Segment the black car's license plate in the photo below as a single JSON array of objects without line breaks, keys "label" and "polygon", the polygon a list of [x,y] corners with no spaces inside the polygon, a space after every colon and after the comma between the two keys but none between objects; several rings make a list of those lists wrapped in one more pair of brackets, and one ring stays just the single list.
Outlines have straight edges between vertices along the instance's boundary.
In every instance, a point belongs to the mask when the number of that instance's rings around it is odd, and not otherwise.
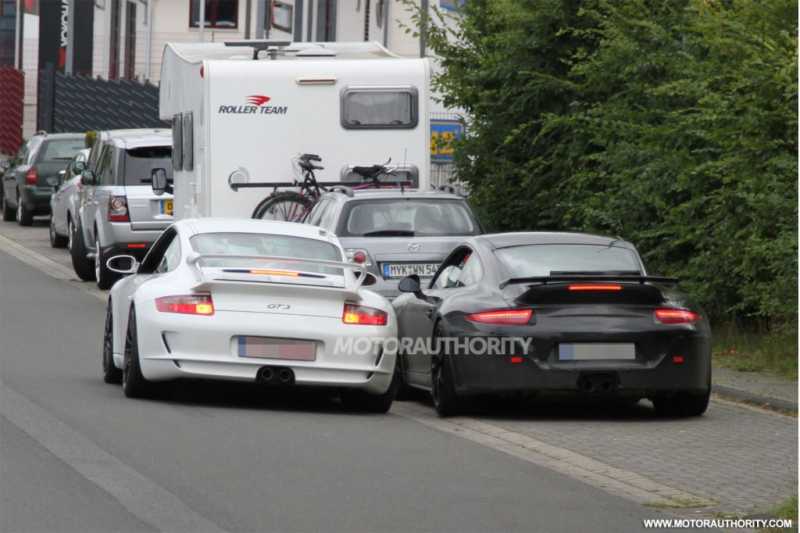
[{"label": "black car's license plate", "polygon": [[421,277],[432,277],[436,272],[438,268],[438,263],[383,263],[382,267],[382,271],[384,279],[397,278],[401,278],[415,274]]},{"label": "black car's license plate", "polygon": [[636,360],[635,344],[631,343],[562,343],[558,345],[558,355],[560,361],[585,360]]}]

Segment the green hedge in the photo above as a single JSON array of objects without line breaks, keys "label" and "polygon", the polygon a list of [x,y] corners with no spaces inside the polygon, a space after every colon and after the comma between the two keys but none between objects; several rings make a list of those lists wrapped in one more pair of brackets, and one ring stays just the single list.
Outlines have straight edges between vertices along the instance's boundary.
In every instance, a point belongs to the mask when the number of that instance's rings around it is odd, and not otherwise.
[{"label": "green hedge", "polygon": [[637,244],[652,272],[678,276],[715,317],[759,318],[771,323],[796,320],[797,306],[797,0],[742,1],[696,0],[672,1],[468,0],[462,10],[461,23],[448,30],[439,13],[428,22],[428,42],[444,68],[434,81],[447,106],[462,108],[469,117],[468,135],[455,147],[458,176],[470,185],[474,201],[488,226],[496,230],[549,229],[590,231],[623,237]]}]

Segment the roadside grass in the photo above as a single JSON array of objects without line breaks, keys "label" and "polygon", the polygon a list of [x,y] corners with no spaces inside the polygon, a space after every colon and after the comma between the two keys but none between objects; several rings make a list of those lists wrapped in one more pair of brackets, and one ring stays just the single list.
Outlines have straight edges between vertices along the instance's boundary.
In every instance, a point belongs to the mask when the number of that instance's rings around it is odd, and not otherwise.
[{"label": "roadside grass", "polygon": [[772,528],[762,529],[760,533],[777,533],[798,532],[798,497],[796,495],[786,500],[768,512],[766,516],[777,518],[791,519],[792,521],[793,527],[789,529],[782,529]]},{"label": "roadside grass", "polygon": [[750,372],[767,372],[791,379],[798,379],[797,325],[784,327],[767,333],[747,331],[741,329],[732,324],[722,324],[713,328],[713,361],[718,365],[735,370]]}]

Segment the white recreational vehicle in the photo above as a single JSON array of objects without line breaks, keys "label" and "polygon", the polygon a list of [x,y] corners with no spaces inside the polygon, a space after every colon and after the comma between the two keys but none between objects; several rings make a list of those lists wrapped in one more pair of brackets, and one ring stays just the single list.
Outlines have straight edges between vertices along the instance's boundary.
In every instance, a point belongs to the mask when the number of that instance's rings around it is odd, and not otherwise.
[{"label": "white recreational vehicle", "polygon": [[258,203],[273,192],[273,188],[238,188],[230,184],[291,182],[300,178],[293,160],[303,153],[319,154],[323,168],[316,176],[320,182],[348,182],[361,179],[351,168],[390,161],[397,166],[393,176],[429,189],[429,62],[423,58],[399,58],[376,43],[282,43],[255,41],[226,43],[176,43],[165,46],[160,83],[160,117],[173,123],[173,169],[176,218],[216,216],[250,217]]}]

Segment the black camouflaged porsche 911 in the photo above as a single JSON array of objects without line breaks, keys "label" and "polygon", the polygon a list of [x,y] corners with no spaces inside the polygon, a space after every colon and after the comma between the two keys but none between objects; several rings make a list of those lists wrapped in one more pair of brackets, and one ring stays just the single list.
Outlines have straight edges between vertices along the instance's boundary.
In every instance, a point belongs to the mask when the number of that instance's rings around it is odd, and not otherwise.
[{"label": "black camouflaged porsche 911", "polygon": [[444,416],[456,413],[466,397],[477,394],[550,391],[572,391],[583,394],[614,395],[631,399],[650,398],[659,413],[672,416],[698,416],[705,412],[709,401],[711,379],[710,328],[703,311],[678,290],[675,279],[648,275],[634,245],[621,240],[587,234],[534,232],[483,235],[469,238],[453,250],[431,281],[423,286],[417,276],[404,277],[400,285],[401,295],[393,303],[397,313],[400,355],[397,369],[405,385],[430,391],[438,414]]}]

